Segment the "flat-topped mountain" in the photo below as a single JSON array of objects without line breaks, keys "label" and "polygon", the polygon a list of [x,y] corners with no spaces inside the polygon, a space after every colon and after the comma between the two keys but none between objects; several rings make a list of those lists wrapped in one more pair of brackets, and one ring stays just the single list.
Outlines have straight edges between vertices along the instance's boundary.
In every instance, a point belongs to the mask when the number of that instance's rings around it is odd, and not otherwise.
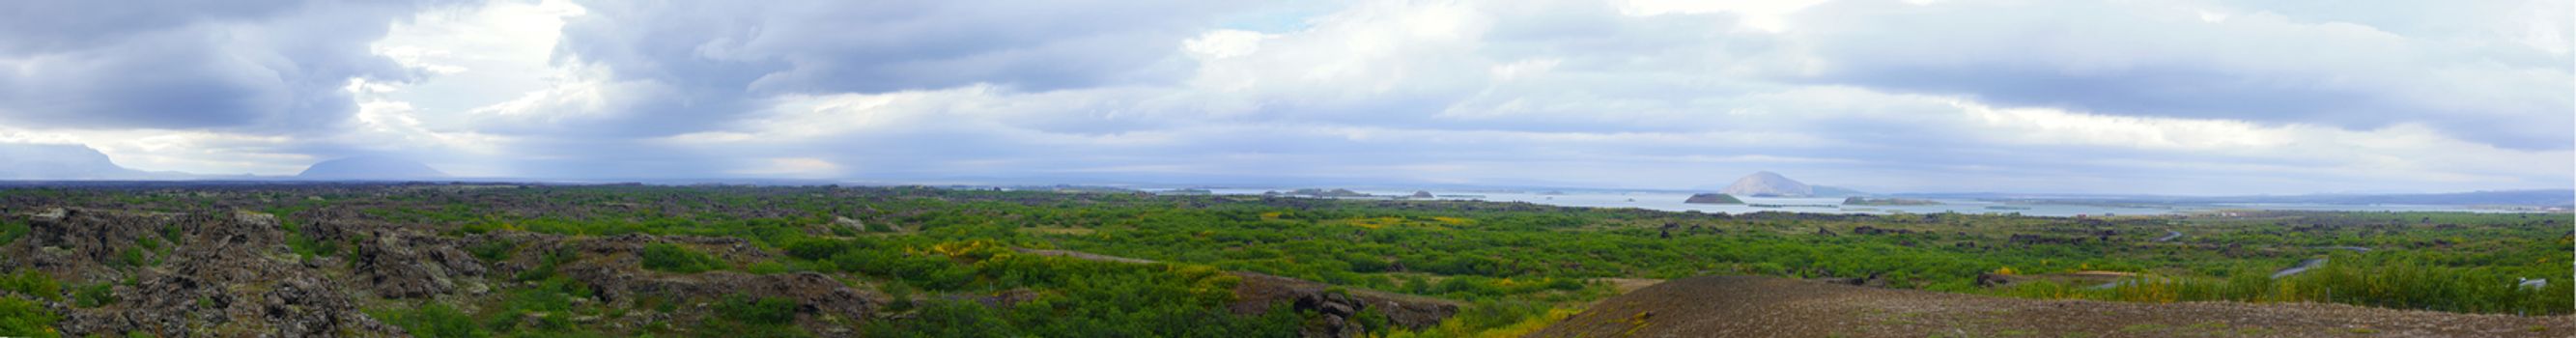
[{"label": "flat-topped mountain", "polygon": [[297,175],[298,178],[309,179],[371,180],[431,179],[448,177],[444,173],[420,163],[404,159],[387,157],[363,156],[335,159],[316,163]]},{"label": "flat-topped mountain", "polygon": [[1815,189],[1811,186],[1773,172],[1761,171],[1741,178],[1721,191],[1727,195],[1757,197],[1805,197],[1814,195]]},{"label": "flat-topped mountain", "polygon": [[108,156],[92,148],[76,144],[46,144],[0,143],[0,179],[27,180],[92,179],[134,179],[147,177],[148,173],[129,169],[112,162]]}]

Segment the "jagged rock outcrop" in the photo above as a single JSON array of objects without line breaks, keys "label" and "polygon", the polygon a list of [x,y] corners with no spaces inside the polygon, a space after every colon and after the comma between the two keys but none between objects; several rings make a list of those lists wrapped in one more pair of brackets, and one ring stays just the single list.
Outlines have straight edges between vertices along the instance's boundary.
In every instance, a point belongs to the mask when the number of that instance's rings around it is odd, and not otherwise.
[{"label": "jagged rock outcrop", "polygon": [[[0,247],[0,269],[36,269],[65,282],[68,290],[103,285],[111,301],[95,306],[77,306],[71,292],[43,306],[62,317],[54,326],[69,336],[143,334],[159,336],[276,337],[347,336],[404,336],[406,332],[362,313],[360,297],[446,301],[484,297],[500,286],[484,284],[544,267],[548,254],[559,254],[553,272],[582,284],[590,292],[575,303],[606,302],[618,307],[634,307],[640,299],[701,304],[736,295],[796,300],[798,324],[826,337],[856,336],[848,323],[872,320],[884,297],[817,273],[753,274],[724,270],[685,274],[642,270],[637,253],[647,244],[666,243],[685,246],[728,262],[769,261],[769,253],[744,240],[719,237],[628,235],[600,237],[572,237],[511,231],[452,238],[432,235],[401,225],[326,221],[302,224],[291,234],[276,215],[247,212],[156,213],[55,207],[23,216],[31,224],[27,237]],[[712,309],[697,305],[673,312],[615,318],[575,318],[600,325],[640,328],[652,323],[690,323],[714,315]],[[289,246],[290,238],[346,246],[329,254],[300,256]],[[510,247],[504,260],[485,262],[464,249],[484,245]]]},{"label": "jagged rock outcrop", "polygon": [[311,268],[287,250],[285,234],[274,216],[254,213],[207,214],[153,213],[62,208],[33,216],[29,238],[0,248],[0,255],[24,258],[0,260],[6,268],[32,268],[64,280],[70,285],[111,285],[106,295],[115,300],[87,309],[53,301],[47,306],[63,316],[55,326],[68,336],[121,335],[131,332],[165,336],[400,336],[403,331],[362,314],[343,286]]},{"label": "jagged rock outcrop", "polygon": [[1741,178],[1720,191],[1725,194],[1738,196],[1761,197],[1802,197],[1813,196],[1815,192],[1813,187],[1773,172],[1761,171]]},{"label": "jagged rock outcrop", "polygon": [[[584,238],[514,232],[474,236],[469,241],[500,241],[519,244],[518,254],[508,261],[494,263],[493,273],[516,274],[540,267],[544,256],[550,253],[571,257],[555,269],[561,274],[589,286],[597,301],[630,306],[645,298],[668,300],[713,300],[736,295],[785,298],[798,301],[798,322],[810,331],[831,336],[849,336],[847,327],[828,325],[820,318],[833,317],[845,321],[870,319],[887,298],[872,291],[853,288],[822,274],[808,272],[787,274],[756,275],[732,271],[713,271],[691,274],[663,273],[640,269],[639,253],[647,244],[664,243],[686,246],[729,262],[771,260],[771,255],[745,240],[725,237],[626,235]],[[648,321],[686,321],[691,318],[637,318],[626,318],[628,327],[640,327]]]},{"label": "jagged rock outcrop", "polygon": [[1389,324],[1409,330],[1428,328],[1457,313],[1460,304],[1450,301],[1414,296],[1363,290],[1336,292],[1332,286],[1315,282],[1256,273],[1236,272],[1243,280],[1235,289],[1238,301],[1229,307],[1234,314],[1257,315],[1265,313],[1278,304],[1285,303],[1295,310],[1315,312],[1323,316],[1300,330],[1301,337],[1360,337],[1370,333],[1392,332],[1387,328],[1370,328],[1355,320],[1356,314],[1373,308],[1387,316]]},{"label": "jagged rock outcrop", "polygon": [[478,294],[490,290],[480,280],[486,270],[481,262],[466,252],[459,250],[452,239],[430,236],[420,236],[398,231],[377,231],[371,233],[372,245],[359,245],[353,258],[355,272],[381,298],[418,298],[448,293],[463,288]]}]

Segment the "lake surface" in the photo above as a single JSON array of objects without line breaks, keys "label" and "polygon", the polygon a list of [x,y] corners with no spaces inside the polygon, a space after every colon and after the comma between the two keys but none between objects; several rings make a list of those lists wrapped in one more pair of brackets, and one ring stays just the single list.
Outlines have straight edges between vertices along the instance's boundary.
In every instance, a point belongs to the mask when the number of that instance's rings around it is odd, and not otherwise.
[{"label": "lake surface", "polygon": [[[1682,203],[1692,194],[1656,192],[1567,192],[1560,194],[1544,194],[1532,192],[1462,191],[1426,190],[1444,200],[1513,201],[1562,206],[1622,208],[1738,214],[1767,211],[1824,213],[1866,213],[1870,214],[1954,212],[1972,214],[1992,213],[2066,217],[2081,216],[2156,215],[2232,209],[2343,211],[2415,211],[2504,212],[2510,211],[2443,205],[2346,205],[2269,203],[2255,204],[2185,205],[2101,205],[2003,203],[1973,200],[1933,199],[1943,205],[1880,206],[1840,205],[1844,198],[1785,198],[1737,197],[1747,204],[1698,204]],[[1231,195],[1258,195],[1267,191],[1284,191],[1288,189],[1210,189],[1213,193]],[[1358,192],[1381,196],[1406,196],[1414,191],[1352,189]],[[1753,205],[1781,205],[1781,207],[1758,207]]]}]

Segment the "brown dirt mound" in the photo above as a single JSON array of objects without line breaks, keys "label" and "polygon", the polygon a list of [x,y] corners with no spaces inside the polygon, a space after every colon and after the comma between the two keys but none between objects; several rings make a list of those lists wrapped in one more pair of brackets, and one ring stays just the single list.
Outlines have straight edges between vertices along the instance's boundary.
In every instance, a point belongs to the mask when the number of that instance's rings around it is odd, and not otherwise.
[{"label": "brown dirt mound", "polygon": [[2224,302],[2196,302],[2161,304],[2016,299],[1910,290],[1879,289],[1768,277],[1716,276],[1674,280],[1598,302],[1585,311],[1530,336],[1537,337],[1921,337],[1925,336],[2016,337],[2565,337],[2576,333],[2576,316],[2535,317],[2463,314],[2309,303],[2259,304]]}]

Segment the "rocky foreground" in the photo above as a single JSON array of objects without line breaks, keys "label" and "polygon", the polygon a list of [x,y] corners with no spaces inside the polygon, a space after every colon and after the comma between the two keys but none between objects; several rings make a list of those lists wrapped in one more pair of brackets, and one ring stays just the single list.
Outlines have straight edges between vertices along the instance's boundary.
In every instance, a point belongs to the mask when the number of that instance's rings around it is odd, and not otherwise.
[{"label": "rocky foreground", "polygon": [[[776,254],[737,238],[651,235],[572,236],[506,231],[457,236],[436,234],[398,224],[354,221],[291,225],[270,214],[243,212],[212,214],[133,212],[72,207],[18,215],[33,225],[26,237],[0,247],[0,271],[36,270],[63,282],[65,297],[43,301],[43,308],[61,317],[54,327],[65,336],[137,334],[168,337],[218,337],[411,336],[409,332],[370,316],[365,309],[429,300],[474,306],[530,281],[508,278],[537,271],[564,276],[585,286],[589,294],[569,302],[606,304],[613,308],[650,308],[662,303],[692,304],[622,316],[531,313],[528,322],[568,321],[613,332],[642,332],[647,327],[672,328],[719,315],[705,303],[728,296],[778,297],[795,301],[794,325],[821,337],[857,336],[856,328],[873,322],[906,320],[906,315],[879,311],[894,302],[913,302],[819,273],[754,274],[723,270],[681,274],[641,270],[638,252],[651,243],[680,245],[730,261],[759,261]],[[1280,307],[1324,314],[1302,333],[1308,336],[1354,336],[1367,331],[1349,318],[1368,307],[1379,307],[1397,325],[1416,328],[1434,325],[1457,311],[1456,303],[1375,293],[1344,294],[1314,282],[1239,272],[1247,279],[1234,290],[1242,301],[1230,307],[1248,315]],[[290,237],[347,246],[348,252],[334,256],[298,255],[289,246]],[[1003,293],[976,300],[991,306],[1007,306],[1028,296]],[[469,248],[496,246],[517,248],[495,259],[478,258]]]}]

